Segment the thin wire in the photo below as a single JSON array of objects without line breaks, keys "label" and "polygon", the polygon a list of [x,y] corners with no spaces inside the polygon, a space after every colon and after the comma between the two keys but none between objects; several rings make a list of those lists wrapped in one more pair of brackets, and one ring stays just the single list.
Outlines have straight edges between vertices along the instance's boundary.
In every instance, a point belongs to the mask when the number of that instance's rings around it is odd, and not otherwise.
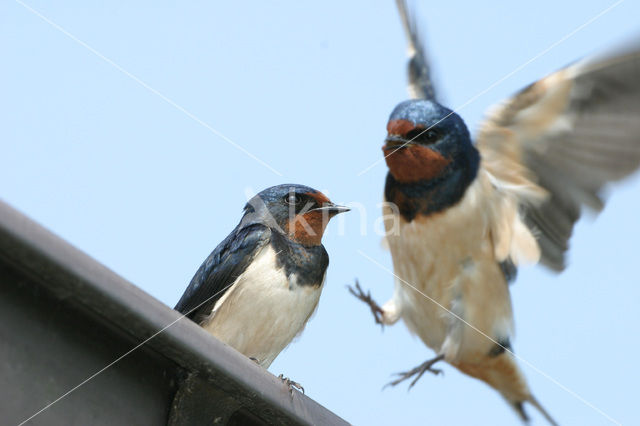
[{"label": "thin wire", "polygon": [[436,305],[480,334],[509,353],[517,359],[522,362],[541,375],[583,403],[599,413],[610,421],[615,424],[621,425],[621,423],[614,419],[603,411],[561,383],[525,359],[516,354],[510,349],[506,347],[453,312],[411,284],[394,273],[394,272],[378,262],[360,250],[357,250],[358,253],[385,271],[389,273],[404,284],[411,288]]},{"label": "thin wire", "polygon": [[76,390],[102,373],[132,353],[163,332],[185,317],[190,314],[215,297],[226,290],[234,284],[232,282],[205,300],[189,311],[167,325],[125,353],[75,386],[60,396],[20,423],[18,426],[22,426],[63,399]]},{"label": "thin wire", "polygon": [[619,0],[614,3],[567,34],[563,37],[546,48],[496,81],[486,88],[470,98],[465,102],[457,107],[444,117],[395,149],[381,159],[379,159],[358,173],[357,176],[361,176],[391,155],[404,147],[423,134],[455,113],[460,111],[480,97],[488,92],[536,60],[543,56],[563,42],[570,38],[583,29],[624,2],[626,0]]},{"label": "thin wire", "polygon": [[14,0],[19,4],[46,22],[50,25],[70,38],[74,41],[82,46],[98,57],[106,62],[142,86],[149,91],[158,96],[163,100],[186,115],[193,120],[207,129],[214,134],[259,163],[270,170],[278,176],[283,176],[283,174],[219,131],[212,127],[189,111],[155,89],[136,76],[129,72],[113,61],[57,24],[27,4],[20,0]]}]

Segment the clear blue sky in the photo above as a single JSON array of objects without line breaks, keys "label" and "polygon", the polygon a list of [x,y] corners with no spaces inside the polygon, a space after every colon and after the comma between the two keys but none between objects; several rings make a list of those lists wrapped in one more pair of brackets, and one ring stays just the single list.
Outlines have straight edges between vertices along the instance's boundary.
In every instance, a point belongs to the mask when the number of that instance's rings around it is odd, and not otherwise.
[{"label": "clear blue sky", "polygon": [[[392,373],[410,368],[434,355],[400,323],[382,332],[373,323],[370,313],[344,289],[356,277],[383,303],[392,294],[392,277],[356,252],[360,250],[390,268],[390,258],[374,231],[386,168],[382,163],[359,178],[357,173],[380,158],[386,120],[393,106],[405,98],[405,42],[393,1],[251,2],[166,1],[57,2],[26,0],[29,5],[139,79],[283,174],[278,176],[151,91],[15,2],[10,0],[0,3],[0,138],[1,144],[0,197],[172,307],[202,261],[238,222],[247,187],[257,191],[276,183],[297,182],[325,190],[337,202],[359,202],[366,206],[365,236],[360,234],[361,219],[357,213],[345,215],[345,235],[339,235],[338,223],[329,226],[324,240],[332,261],[318,312],[305,331],[273,364],[270,371],[287,375],[303,384],[309,395],[348,420],[359,425],[416,424],[516,424],[517,419],[494,391],[446,366],[444,377],[425,376],[409,394],[404,387],[380,391]],[[640,378],[637,366],[640,289],[637,268],[638,260],[640,178],[636,177],[616,188],[603,215],[579,223],[572,241],[571,267],[559,277],[536,268],[522,270],[513,290],[517,332],[515,352],[550,377],[618,421],[631,425],[640,419],[634,400]],[[460,105],[607,8],[613,1],[471,2],[454,0],[419,3],[420,18],[440,89],[451,108]],[[639,3],[627,0],[460,111],[472,130],[487,107],[534,80],[578,58],[638,35]],[[562,424],[610,424],[606,418],[533,368],[523,366],[535,395]],[[534,424],[544,424],[534,412]]]}]

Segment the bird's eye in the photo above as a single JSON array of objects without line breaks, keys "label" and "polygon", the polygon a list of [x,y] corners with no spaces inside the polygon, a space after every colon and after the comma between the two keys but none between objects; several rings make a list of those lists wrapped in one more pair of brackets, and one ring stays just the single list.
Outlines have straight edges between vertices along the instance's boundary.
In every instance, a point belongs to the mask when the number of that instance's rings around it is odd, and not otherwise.
[{"label": "bird's eye", "polygon": [[292,205],[296,205],[300,203],[301,201],[301,197],[298,195],[293,193],[285,196],[284,200],[287,204]]},{"label": "bird's eye", "polygon": [[426,130],[421,128],[416,128],[406,133],[405,137],[407,140],[421,144],[430,144],[434,143],[438,140],[440,136],[437,130],[431,129]]},{"label": "bird's eye", "polygon": [[428,130],[421,136],[423,136],[428,140],[433,141],[437,140],[439,136],[438,132],[432,129]]}]

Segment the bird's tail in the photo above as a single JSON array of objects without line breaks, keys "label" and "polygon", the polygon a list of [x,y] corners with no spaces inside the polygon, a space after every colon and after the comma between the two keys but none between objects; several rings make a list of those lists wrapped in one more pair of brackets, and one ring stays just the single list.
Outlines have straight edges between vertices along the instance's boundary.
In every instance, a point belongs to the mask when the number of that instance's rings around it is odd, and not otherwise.
[{"label": "bird's tail", "polygon": [[456,367],[463,372],[471,376],[481,380],[488,384],[499,392],[513,409],[524,423],[528,423],[529,418],[525,410],[525,403],[529,403],[539,411],[552,426],[557,426],[557,423],[533,395],[529,389],[524,376],[518,367],[512,354],[508,352],[504,352],[496,356],[484,356],[480,362],[468,363],[470,362],[451,363]]},{"label": "bird's tail", "polygon": [[521,400],[510,400],[505,397],[509,405],[513,408],[520,419],[526,424],[529,422],[529,418],[524,406],[524,403],[527,402],[533,406],[543,415],[550,425],[554,426],[558,426],[558,424],[532,394],[529,394],[528,398]]}]

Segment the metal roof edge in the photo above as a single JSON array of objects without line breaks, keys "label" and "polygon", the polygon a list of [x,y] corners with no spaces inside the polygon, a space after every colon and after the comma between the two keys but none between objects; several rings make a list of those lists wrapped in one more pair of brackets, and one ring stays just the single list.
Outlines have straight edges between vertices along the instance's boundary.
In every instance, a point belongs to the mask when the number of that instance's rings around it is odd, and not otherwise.
[{"label": "metal roof edge", "polygon": [[341,418],[310,398],[296,391],[291,394],[281,380],[239,353],[210,335],[200,327],[59,237],[0,200],[0,256],[31,276],[56,297],[96,316],[99,320],[131,336],[140,343],[151,337],[144,345],[172,360],[187,371],[206,379],[241,402],[245,407],[259,415],[265,410],[268,417],[301,424],[344,425],[349,424]]}]

